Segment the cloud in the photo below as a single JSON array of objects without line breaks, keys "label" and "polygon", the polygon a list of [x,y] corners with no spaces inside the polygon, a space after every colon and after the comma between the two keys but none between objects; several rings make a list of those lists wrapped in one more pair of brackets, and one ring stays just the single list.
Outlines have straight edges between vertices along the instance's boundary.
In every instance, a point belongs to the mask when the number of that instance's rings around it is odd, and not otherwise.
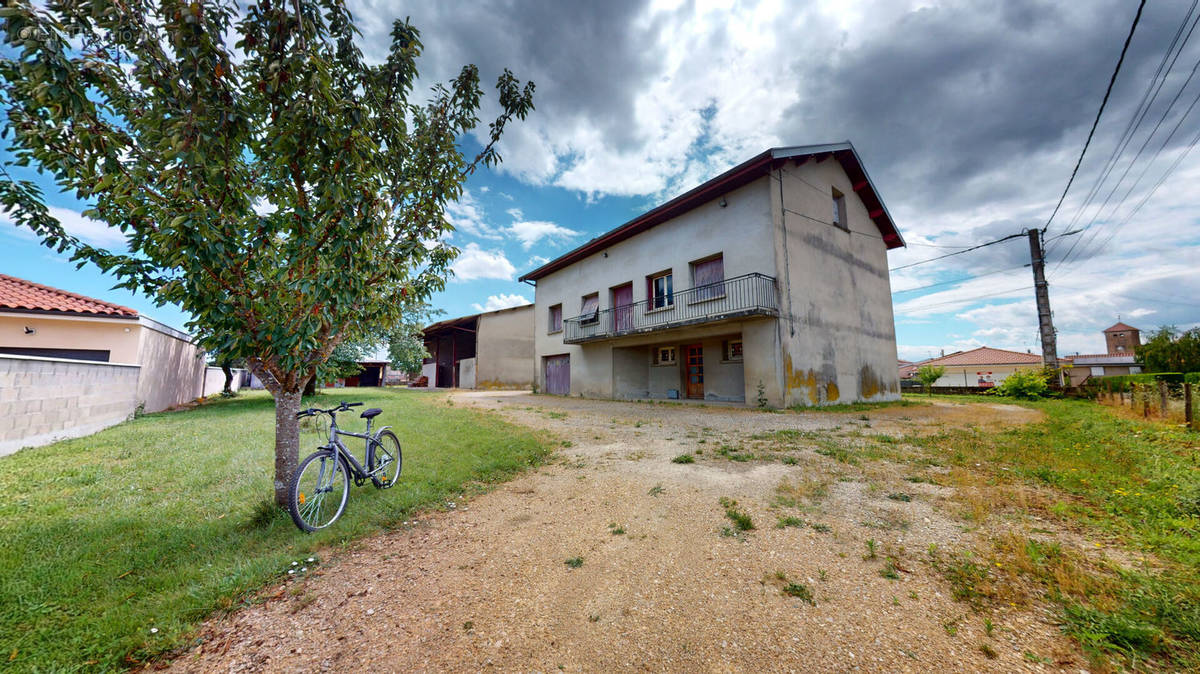
[{"label": "cloud", "polygon": [[532,304],[532,302],[521,295],[515,294],[503,294],[489,296],[484,304],[475,303],[471,305],[477,312],[488,312]]},{"label": "cloud", "polygon": [[[85,217],[78,211],[49,205],[48,210],[49,215],[59,221],[66,232],[92,245],[104,248],[117,249],[124,249],[126,244],[125,236],[119,229],[98,221]],[[12,218],[6,213],[0,212],[0,222],[12,226],[21,238],[36,238],[36,235],[26,236],[31,231],[23,227],[16,226]]]},{"label": "cloud", "polygon": [[470,190],[464,190],[458,201],[448,203],[445,210],[446,218],[454,227],[456,231],[475,237],[492,240],[498,240],[503,237],[491,226],[487,224],[483,207],[474,197]]},{"label": "cloud", "polygon": [[[578,236],[579,232],[545,221],[518,221],[512,223],[505,231],[520,241],[524,250],[528,250],[543,239],[554,242],[562,242]],[[521,215],[518,210],[517,216]]]},{"label": "cloud", "polygon": [[482,279],[512,280],[516,270],[506,257],[503,252],[498,250],[488,251],[481,249],[477,243],[468,243],[452,266],[456,279],[463,281]]}]

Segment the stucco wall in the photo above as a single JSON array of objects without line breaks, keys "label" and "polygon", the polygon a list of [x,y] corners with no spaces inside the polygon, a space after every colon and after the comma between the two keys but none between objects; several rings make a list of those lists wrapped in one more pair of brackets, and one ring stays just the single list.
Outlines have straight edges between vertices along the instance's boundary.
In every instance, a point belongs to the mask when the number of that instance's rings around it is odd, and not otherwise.
[{"label": "stucco wall", "polygon": [[529,305],[480,315],[477,325],[476,354],[476,374],[473,388],[530,388],[534,380],[535,365],[534,344],[534,305]]},{"label": "stucco wall", "polygon": [[[108,362],[131,364],[137,363],[139,336],[139,323],[137,319],[121,319],[0,313],[0,347],[106,350],[110,352]],[[25,334],[25,327],[35,330],[34,334]]]},{"label": "stucco wall", "polygon": [[982,372],[986,377],[989,372],[993,384],[998,384],[1018,370],[1027,369],[1040,370],[1040,366],[1036,365],[972,365],[970,366],[945,366],[945,374],[935,382],[933,386],[960,386],[975,387],[979,385],[978,380]]},{"label": "stucco wall", "polygon": [[136,393],[140,367],[132,365],[0,355],[0,455],[9,454],[21,448],[44,445],[58,440],[86,435],[123,421],[133,415],[137,402]]},{"label": "stucco wall", "polygon": [[[219,367],[207,367],[201,375],[203,379],[202,386],[202,395],[205,397],[216,395],[223,391],[225,378],[224,373]],[[240,385],[242,378],[243,369],[232,368],[233,378],[231,384],[232,391],[236,391],[240,390]]]},{"label": "stucco wall", "polygon": [[201,395],[205,365],[202,350],[185,340],[186,335],[143,318],[139,350],[139,363],[142,367],[137,389],[138,400],[144,403],[145,412],[157,412],[195,399]]},{"label": "stucco wall", "polygon": [[[834,158],[819,162],[811,160],[798,166],[789,164],[771,175],[771,197],[776,243],[776,268],[782,292],[779,328],[783,354],[778,379],[784,406],[895,399],[900,395],[886,245],[840,164]],[[832,187],[844,195],[847,214],[847,230],[832,224]]]},{"label": "stucco wall", "polygon": [[[544,355],[571,354],[572,395],[607,398],[612,395],[612,345],[608,342],[579,345],[564,345],[561,332],[548,334],[550,307],[561,302],[564,320],[579,315],[583,295],[599,292],[601,310],[611,308],[610,288],[632,281],[634,302],[647,300],[646,276],[671,269],[675,293],[692,287],[690,262],[722,252],[725,278],[730,278],[753,272],[774,275],[771,260],[772,237],[770,203],[766,179],[744,186],[725,195],[727,206],[723,207],[715,200],[538,280],[535,295],[534,332],[538,364]],[[544,374],[539,367],[536,374],[539,387],[544,387]],[[657,333],[649,341],[664,341],[664,333]],[[638,340],[613,342],[619,345],[637,344]]]}]

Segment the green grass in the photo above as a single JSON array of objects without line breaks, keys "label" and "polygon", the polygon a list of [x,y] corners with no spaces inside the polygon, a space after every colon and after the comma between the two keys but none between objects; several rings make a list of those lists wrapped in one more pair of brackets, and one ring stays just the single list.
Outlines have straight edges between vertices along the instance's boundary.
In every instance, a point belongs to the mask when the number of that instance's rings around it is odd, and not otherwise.
[{"label": "green grass", "polygon": [[725,508],[726,517],[734,524],[737,530],[743,532],[755,529],[751,516],[744,511],[737,508],[737,501],[722,497],[719,501],[720,505]]},{"label": "green grass", "polygon": [[[298,531],[284,512],[264,504],[272,495],[274,414],[271,398],[262,392],[216,401],[188,412],[150,414],[90,436],[20,452],[0,460],[0,662],[15,671],[116,671],[192,642],[197,622],[214,612],[249,603],[262,586],[285,579],[292,561],[326,557],[359,537],[398,525],[423,508],[442,507],[541,462],[551,441],[486,413],[442,405],[443,397],[421,392],[364,389],[320,395],[316,403],[328,407],[341,398],[384,409],[376,422],[393,426],[404,450],[403,474],[394,489],[353,488],[345,515],[329,530],[309,536]],[[321,442],[312,431],[301,431],[302,458]],[[364,422],[349,413],[341,419],[348,430],[361,429]],[[347,444],[360,456],[362,445]]]},{"label": "green grass", "polygon": [[[1046,415],[1044,421],[998,431],[958,430],[909,440],[924,447],[954,469],[985,472],[997,504],[1007,484],[1023,481],[1048,488],[1049,499],[1023,503],[1016,499],[1005,505],[1033,510],[1039,515],[1061,520],[1090,539],[1154,555],[1164,564],[1118,569],[1031,542],[1016,541],[996,548],[1004,561],[1017,565],[1021,576],[1043,586],[1045,596],[1058,604],[1067,633],[1075,637],[1094,658],[1118,657],[1132,663],[1149,659],[1169,669],[1200,668],[1200,435],[1169,425],[1124,418],[1093,402],[1077,400],[1026,402],[1000,398],[994,400],[1036,408]],[[943,563],[965,600],[978,602],[977,588],[989,585],[986,560],[960,560]],[[1063,590],[1064,577],[1080,590]],[[976,403],[976,398],[956,398]]]},{"label": "green grass", "polygon": [[858,402],[842,404],[833,404],[822,406],[815,406],[795,405],[787,409],[793,412],[802,413],[819,412],[842,413],[860,412],[897,407],[914,407],[928,404],[924,395],[920,399],[913,397],[905,396],[901,400],[881,402]]},{"label": "green grass", "polygon": [[682,464],[691,464],[695,463],[695,459],[693,455],[689,454],[681,454],[671,459],[671,463]]}]

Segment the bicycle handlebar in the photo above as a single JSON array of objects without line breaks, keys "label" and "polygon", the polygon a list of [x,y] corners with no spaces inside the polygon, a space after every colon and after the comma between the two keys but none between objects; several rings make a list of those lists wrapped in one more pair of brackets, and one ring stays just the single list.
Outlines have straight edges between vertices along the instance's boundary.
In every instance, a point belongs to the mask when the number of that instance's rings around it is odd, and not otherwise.
[{"label": "bicycle handlebar", "polygon": [[312,416],[318,413],[332,414],[336,412],[345,411],[352,407],[362,406],[364,403],[360,402],[348,403],[344,401],[340,401],[338,406],[328,409],[310,408],[296,412],[296,418]]}]

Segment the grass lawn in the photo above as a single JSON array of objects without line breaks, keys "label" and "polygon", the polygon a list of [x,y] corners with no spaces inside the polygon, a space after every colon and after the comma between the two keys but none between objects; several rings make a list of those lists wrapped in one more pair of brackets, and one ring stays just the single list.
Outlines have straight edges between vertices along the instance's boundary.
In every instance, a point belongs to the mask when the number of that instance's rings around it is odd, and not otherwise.
[{"label": "grass lawn", "polygon": [[[1035,528],[993,536],[990,547],[938,561],[961,597],[981,604],[1018,599],[1021,594],[1047,600],[1057,606],[1065,628],[1101,665],[1200,670],[1200,435],[1177,426],[1126,418],[1093,401],[1051,400],[1030,403],[997,398],[934,396],[934,400],[1023,404],[1045,412],[1045,421],[998,431],[958,430],[904,439],[928,449],[929,455],[950,468],[950,473],[935,479],[959,486],[968,481],[982,508],[1036,515],[1082,535],[1094,545],[1124,550],[1124,564],[1105,563],[1049,538]],[[1032,493],[1021,485],[1037,486]]]},{"label": "grass lawn", "polygon": [[[87,671],[120,669],[187,644],[198,621],[215,611],[234,608],[253,599],[256,590],[284,576],[291,563],[397,524],[419,509],[443,507],[451,499],[478,492],[540,462],[549,453],[550,439],[507,423],[487,413],[449,406],[442,395],[402,390],[360,389],[319,394],[314,404],[331,408],[340,398],[384,409],[375,422],[393,427],[404,448],[403,474],[394,489],[352,488],[345,515],[330,529],[317,534],[301,534],[285,512],[269,507],[273,475],[273,402],[267,393],[249,393],[232,400],[218,400],[187,412],[150,414],[90,436],[0,457],[0,666],[22,671]],[[323,442],[311,428],[301,433],[301,459]],[[339,417],[349,431],[364,427],[356,412]],[[345,442],[361,459],[362,442],[348,437]]]}]

